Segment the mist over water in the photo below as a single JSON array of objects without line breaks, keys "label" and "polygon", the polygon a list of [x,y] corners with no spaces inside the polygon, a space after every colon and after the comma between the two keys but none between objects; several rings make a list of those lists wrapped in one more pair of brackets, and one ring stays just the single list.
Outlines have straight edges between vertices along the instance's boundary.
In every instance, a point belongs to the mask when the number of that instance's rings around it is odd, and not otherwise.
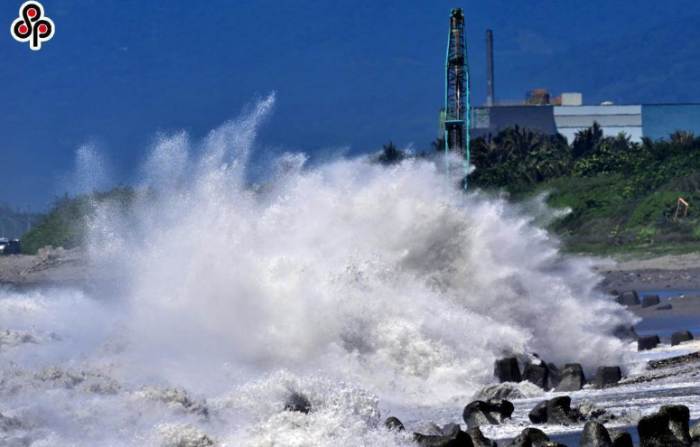
[{"label": "mist over water", "polygon": [[[133,210],[126,214],[113,204],[102,204],[90,226],[87,249],[94,265],[120,279],[123,291],[116,300],[75,291],[46,290],[24,293],[0,291],[0,325],[34,337],[35,342],[0,345],[4,375],[0,387],[0,413],[18,418],[26,427],[11,434],[39,440],[38,445],[192,445],[205,433],[221,445],[281,446],[409,445],[409,438],[381,430],[382,410],[465,404],[478,389],[492,381],[493,361],[502,355],[536,353],[555,364],[576,361],[587,367],[623,363],[627,347],[610,335],[615,327],[632,321],[622,309],[593,290],[598,278],[591,272],[589,260],[561,257],[556,240],[534,222],[541,218],[477,192],[466,197],[457,187],[447,191],[444,173],[430,160],[410,160],[389,168],[370,163],[364,158],[335,160],[310,168],[303,153],[280,156],[268,181],[255,188],[246,183],[246,171],[257,131],[275,105],[272,95],[196,143],[185,133],[162,135],[141,167],[141,183]],[[316,410],[308,415],[281,411],[291,390],[307,394]]]}]

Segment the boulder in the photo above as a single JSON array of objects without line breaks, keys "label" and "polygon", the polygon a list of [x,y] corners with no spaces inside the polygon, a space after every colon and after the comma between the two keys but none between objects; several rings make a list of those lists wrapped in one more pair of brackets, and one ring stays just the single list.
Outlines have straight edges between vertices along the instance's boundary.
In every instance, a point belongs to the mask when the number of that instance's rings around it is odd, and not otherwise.
[{"label": "boulder", "polygon": [[685,443],[674,435],[669,426],[669,415],[661,411],[644,417],[639,421],[637,428],[640,440],[640,447],[687,447]]},{"label": "boulder", "polygon": [[612,443],[612,447],[634,447],[632,438],[631,434],[623,430],[614,428],[608,430]]},{"label": "boulder", "polygon": [[548,418],[547,410],[548,402],[546,400],[539,403],[529,412],[528,416],[530,420],[533,424],[543,424],[547,422]]},{"label": "boulder", "polygon": [[548,389],[555,389],[558,385],[560,383],[561,377],[560,371],[554,363],[547,363],[548,371],[548,379],[547,383]]},{"label": "boulder", "polygon": [[622,340],[623,341],[637,341],[639,337],[635,330],[633,326],[626,326],[622,325],[615,328],[613,335]]},{"label": "boulder", "polygon": [[616,385],[621,379],[622,375],[620,367],[616,366],[602,366],[597,369],[595,379],[596,387],[600,389],[605,388]]},{"label": "boulder", "polygon": [[619,295],[617,300],[619,304],[627,306],[632,306],[639,305],[640,303],[639,297],[636,291],[625,291]]},{"label": "boulder", "polygon": [[285,411],[291,411],[300,412],[308,414],[311,409],[311,404],[309,400],[303,395],[294,391],[288,398],[286,402],[284,407]]},{"label": "boulder", "polygon": [[514,405],[510,401],[503,399],[492,399],[487,402],[491,410],[492,416],[497,419],[501,423],[511,417],[514,411]]},{"label": "boulder", "polygon": [[681,405],[665,405],[661,407],[659,412],[666,415],[669,421],[669,428],[676,438],[682,441],[686,446],[690,446],[692,443],[691,437],[689,433],[689,427],[690,413],[688,407]]},{"label": "boulder", "polygon": [[656,335],[649,336],[644,336],[639,338],[638,343],[638,351],[649,350],[654,349],[660,342],[660,338]]},{"label": "boulder", "polygon": [[463,418],[468,428],[474,428],[483,425],[498,425],[511,416],[515,408],[512,403],[503,399],[492,399],[486,402],[482,401],[476,401],[472,402],[466,406],[463,412]]},{"label": "boulder", "polygon": [[581,418],[579,412],[570,408],[571,400],[569,396],[559,396],[561,397],[556,397],[548,401],[547,406],[547,422],[551,424],[571,425],[579,422]]},{"label": "boulder", "polygon": [[520,383],[506,382],[485,387],[475,394],[473,399],[486,401],[492,399],[505,399],[510,400],[536,397],[544,394],[542,389],[529,382],[525,381]]},{"label": "boulder", "polygon": [[664,304],[656,307],[655,311],[661,311],[670,310],[674,307],[670,304]]},{"label": "boulder", "polygon": [[385,422],[384,425],[387,429],[397,431],[404,431],[405,429],[404,425],[401,422],[398,418],[394,417],[388,417]]},{"label": "boulder", "polygon": [[513,357],[508,357],[497,360],[494,367],[494,376],[498,379],[499,383],[508,382],[514,382],[518,383],[522,380],[517,358]]},{"label": "boulder", "polygon": [[687,331],[679,331],[681,332],[677,332],[673,333],[671,338],[672,342],[672,346],[675,346],[680,344],[684,342],[693,340],[694,338],[691,332]]},{"label": "boulder", "polygon": [[453,426],[451,433],[447,434],[435,434],[427,435],[418,433],[414,433],[413,438],[421,447],[474,447],[470,436],[457,427],[455,431]]},{"label": "boulder", "polygon": [[463,418],[468,428],[478,427],[482,425],[496,425],[500,423],[491,415],[490,407],[486,402],[480,401],[474,401],[466,406],[463,412]]},{"label": "boulder", "polygon": [[569,392],[581,390],[586,383],[586,379],[581,365],[577,363],[567,364],[560,374],[560,381],[555,390],[558,392]]},{"label": "boulder", "polygon": [[612,442],[609,434],[606,428],[600,423],[594,421],[590,421],[585,424],[580,438],[579,445],[581,447],[612,447]]},{"label": "boulder", "polygon": [[548,389],[548,377],[549,373],[547,365],[542,362],[540,364],[536,364],[532,363],[528,364],[525,368],[522,376],[522,380],[527,381],[534,384],[543,389]]},{"label": "boulder", "polygon": [[700,442],[700,422],[698,422],[692,426],[689,431],[690,437],[691,435],[691,440],[696,443]]},{"label": "boulder", "polygon": [[468,429],[466,433],[470,436],[471,440],[474,447],[498,447],[498,445],[495,441],[485,437],[479,428],[475,426],[475,428]]},{"label": "boulder", "polygon": [[645,295],[642,300],[641,306],[642,308],[646,308],[654,306],[659,304],[660,303],[660,299],[658,295]]},{"label": "boulder", "polygon": [[616,419],[616,416],[612,413],[590,401],[582,401],[579,405],[577,410],[579,414],[582,421],[595,421],[600,423],[604,423],[609,422]]},{"label": "boulder", "polygon": [[512,442],[511,447],[543,447],[545,443],[550,441],[547,435],[542,431],[538,429],[534,428],[525,428]]},{"label": "boulder", "polygon": [[439,429],[439,434],[442,434],[443,436],[452,437],[452,438],[456,437],[461,430],[461,426],[459,424],[453,423],[449,423]]}]

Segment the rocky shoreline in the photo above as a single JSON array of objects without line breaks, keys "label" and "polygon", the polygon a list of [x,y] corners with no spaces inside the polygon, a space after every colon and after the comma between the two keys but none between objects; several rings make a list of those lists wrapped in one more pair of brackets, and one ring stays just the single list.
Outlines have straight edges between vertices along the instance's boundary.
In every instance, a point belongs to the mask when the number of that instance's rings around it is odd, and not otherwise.
[{"label": "rocky shoreline", "polygon": [[[646,368],[625,375],[617,365],[600,365],[594,377],[586,377],[580,364],[553,365],[535,355],[499,359],[494,366],[494,383],[480,391],[453,419],[418,425],[394,416],[386,419],[385,429],[407,434],[418,446],[430,447],[563,447],[559,428],[566,427],[581,432],[575,435],[568,432],[566,440],[578,435],[577,441],[566,441],[570,447],[631,447],[637,443],[643,447],[688,447],[700,441],[700,426],[690,424],[692,414],[698,416],[697,402],[700,397],[700,344],[680,331],[662,339],[653,335],[639,338],[631,328],[622,328],[618,335],[630,343],[637,343],[639,350],[654,355],[664,350],[678,349],[663,358],[650,357]],[[645,294],[644,290],[700,290],[700,259],[691,258],[675,263],[666,260],[673,268],[659,270],[658,265],[644,261],[611,265],[605,262],[596,267],[604,279],[602,287],[608,293],[614,289],[619,293],[609,295],[643,319],[700,316],[700,293],[660,299],[653,294]],[[103,271],[97,276],[81,251],[46,248],[36,256],[16,255],[0,257],[0,286],[19,288],[75,286],[82,288],[108,280]],[[652,393],[664,394],[666,385],[679,378],[695,385],[665,394],[655,412],[643,415],[633,410],[632,400],[647,400]],[[308,414],[315,410],[302,394],[292,394],[283,410]],[[588,391],[611,392],[620,396],[606,400],[618,404],[608,406],[581,397]],[[509,427],[508,436],[493,436],[492,427]],[[527,392],[531,387],[539,391],[535,398]],[[638,387],[657,385],[653,392]],[[512,422],[517,415],[519,423]],[[0,414],[0,425],[4,420]]]},{"label": "rocky shoreline", "polygon": [[[568,447],[559,440],[579,437],[569,446],[593,447],[689,447],[700,443],[700,422],[691,425],[691,412],[688,406],[674,403],[661,405],[657,411],[642,416],[634,413],[622,414],[614,412],[585,400],[573,405],[571,396],[560,392],[565,390],[578,391],[584,388],[603,389],[615,388],[621,391],[640,382],[647,383],[689,373],[693,376],[700,368],[700,354],[694,353],[657,361],[650,361],[646,371],[623,378],[618,367],[600,367],[593,381],[587,381],[579,364],[567,365],[554,381],[541,380],[542,374],[527,373],[529,365],[541,367],[547,372],[551,367],[535,358],[535,362],[520,368],[517,358],[507,358],[496,361],[494,375],[501,384],[488,387],[479,395],[486,400],[475,400],[465,406],[461,418],[463,423],[450,423],[440,426],[434,423],[428,423],[414,430],[411,435],[418,446],[429,447]],[[555,394],[551,399],[538,399],[528,413],[529,424],[514,438],[488,438],[485,433],[489,427],[512,424],[511,420],[515,407],[514,403],[502,396],[511,397],[517,401],[522,395],[517,391],[522,384],[535,385],[534,381],[546,389],[553,385]],[[580,434],[564,436],[550,435],[545,431],[557,426],[581,426]],[[384,422],[387,429],[402,432],[407,430],[399,418],[391,417]],[[687,395],[690,400],[697,396]],[[484,396],[499,396],[490,398]]]}]

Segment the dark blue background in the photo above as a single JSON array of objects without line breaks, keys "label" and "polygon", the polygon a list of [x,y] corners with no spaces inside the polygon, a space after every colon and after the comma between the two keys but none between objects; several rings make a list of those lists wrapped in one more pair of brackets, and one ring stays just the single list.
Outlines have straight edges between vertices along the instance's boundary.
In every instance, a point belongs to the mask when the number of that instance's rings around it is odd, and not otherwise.
[{"label": "dark blue background", "polygon": [[52,195],[62,192],[61,176],[72,169],[75,148],[86,141],[96,141],[110,154],[115,181],[127,181],[156,131],[188,129],[196,138],[239,112],[243,106],[275,89],[278,93],[277,109],[259,141],[264,148],[300,149],[316,155],[328,148],[350,146],[353,153],[375,151],[388,139],[423,150],[436,135],[438,111],[443,101],[443,69],[449,8],[462,5],[466,12],[475,105],[485,101],[484,30],[493,28],[496,42],[496,86],[498,99],[519,100],[531,88],[546,87],[555,92],[582,91],[586,102],[700,102],[700,6],[696,0],[650,1],[628,0],[492,0],[480,2],[349,0],[224,1],[144,0],[44,0],[45,12],[56,22],[56,36],[37,53],[10,38],[9,28],[22,1],[0,1],[0,23],[6,26],[5,38],[0,32],[0,107],[0,201],[43,208]]}]

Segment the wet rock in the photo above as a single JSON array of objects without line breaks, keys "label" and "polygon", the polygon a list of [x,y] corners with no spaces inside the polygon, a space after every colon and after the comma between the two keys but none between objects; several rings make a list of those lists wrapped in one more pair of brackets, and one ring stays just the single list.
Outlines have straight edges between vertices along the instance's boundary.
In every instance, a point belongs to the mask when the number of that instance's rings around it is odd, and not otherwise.
[{"label": "wet rock", "polygon": [[475,447],[498,447],[498,445],[495,441],[485,437],[479,428],[475,427],[476,428],[469,428],[466,432],[470,437],[474,446]]},{"label": "wet rock", "polygon": [[495,362],[494,371],[494,376],[498,379],[499,383],[508,382],[521,382],[522,379],[517,359],[514,357],[509,357],[500,359]]},{"label": "wet rock", "polygon": [[670,304],[663,304],[665,305],[660,305],[656,307],[655,311],[661,311],[670,310],[674,307]]},{"label": "wet rock", "polygon": [[649,350],[654,349],[660,342],[660,338],[656,335],[640,337],[638,341],[638,351]]},{"label": "wet rock", "polygon": [[688,447],[685,443],[674,435],[669,426],[669,415],[660,411],[657,413],[643,417],[638,423],[637,428],[640,439],[640,447]]},{"label": "wet rock", "polygon": [[672,346],[680,345],[680,344],[684,342],[693,340],[694,338],[691,332],[687,331],[679,331],[681,332],[677,332],[673,333],[671,338],[672,342]]},{"label": "wet rock", "polygon": [[480,401],[474,401],[466,406],[463,412],[463,418],[468,428],[478,427],[482,425],[496,425],[499,423],[492,415],[491,417],[490,407],[486,402]]},{"label": "wet rock", "polygon": [[466,406],[463,412],[463,418],[468,428],[474,428],[483,425],[498,425],[511,416],[515,408],[512,403],[503,399],[493,399],[486,402],[482,401],[476,401],[472,402]]},{"label": "wet rock", "polygon": [[511,417],[514,411],[514,405],[510,401],[503,399],[492,399],[486,402],[490,407],[492,416],[497,419],[501,423]]},{"label": "wet rock", "polygon": [[207,418],[209,413],[208,408],[205,402],[194,399],[187,391],[180,389],[164,387],[157,387],[145,386],[136,395],[135,397],[147,400],[158,401],[168,406],[173,410],[197,415],[203,418]]},{"label": "wet rock", "polygon": [[542,431],[536,428],[526,428],[512,441],[511,447],[544,447],[545,443],[550,441],[549,437]]},{"label": "wet rock", "polygon": [[605,409],[596,405],[592,402],[588,401],[582,401],[577,410],[580,416],[581,420],[586,421],[594,421],[602,423],[605,423],[616,419],[615,415],[609,412]]},{"label": "wet rock", "polygon": [[459,430],[454,431],[448,435],[441,434],[435,435],[427,435],[418,433],[414,433],[413,438],[421,447],[474,447],[471,437],[466,433],[458,429]]},{"label": "wet rock", "polygon": [[658,295],[645,295],[643,298],[641,305],[642,308],[646,308],[654,306],[659,304],[660,300]]},{"label": "wet rock", "polygon": [[612,441],[606,428],[600,423],[593,421],[589,421],[584,425],[579,444],[580,447],[612,447]]},{"label": "wet rock", "polygon": [[602,366],[597,369],[595,379],[596,387],[600,389],[605,388],[616,385],[620,381],[622,377],[621,369],[617,366],[608,367]]},{"label": "wet rock", "polygon": [[542,401],[535,406],[530,412],[528,416],[530,420],[533,424],[543,424],[547,422],[548,418],[547,409],[548,401]]},{"label": "wet rock", "polygon": [[586,383],[586,379],[581,365],[577,363],[567,364],[561,373],[560,377],[561,377],[560,381],[555,390],[558,392],[568,392],[581,390]]},{"label": "wet rock", "polygon": [[548,401],[547,406],[547,422],[551,424],[571,425],[579,422],[581,418],[578,411],[571,409],[570,405],[572,399],[568,396],[559,396],[561,397],[556,397]]},{"label": "wet rock", "polygon": [[440,430],[440,434],[445,435],[443,436],[455,437],[457,436],[457,432],[461,431],[461,426],[458,424],[454,423],[450,423],[443,426]]},{"label": "wet rock", "polygon": [[552,441],[548,441],[541,444],[541,447],[567,447],[566,445],[556,442]]},{"label": "wet rock", "polygon": [[485,387],[478,392],[473,398],[475,400],[479,400],[486,401],[492,399],[505,399],[510,400],[536,397],[544,394],[542,389],[529,382],[525,381],[520,383],[506,382],[499,384]]},{"label": "wet rock", "polygon": [[639,305],[640,303],[639,297],[636,291],[625,291],[620,294],[617,300],[619,304],[627,306]]},{"label": "wet rock", "polygon": [[522,378],[525,381],[532,383],[541,388],[547,389],[548,385],[548,378],[549,372],[547,367],[543,362],[540,364],[535,364],[531,363],[526,366],[523,373]]},{"label": "wet rock", "polygon": [[632,436],[627,432],[623,430],[613,428],[608,430],[612,443],[612,447],[634,447],[633,445]]},{"label": "wet rock", "polygon": [[395,417],[388,417],[384,423],[384,425],[387,429],[392,430],[398,431],[400,432],[405,430],[405,428],[401,421],[397,418]]},{"label": "wet rock", "polygon": [[633,326],[626,326],[622,325],[624,326],[619,326],[614,330],[613,335],[620,339],[624,341],[638,341],[639,336]]},{"label": "wet rock", "polygon": [[436,424],[432,422],[427,422],[429,423],[424,423],[420,425],[417,431],[421,433],[426,435],[430,435],[443,436],[444,434],[442,428]]},{"label": "wet rock", "polygon": [[691,435],[691,440],[696,443],[700,442],[700,422],[698,422],[692,426],[689,431],[690,437]]},{"label": "wet rock", "polygon": [[307,414],[311,411],[311,404],[309,400],[305,396],[297,392],[293,392],[288,398],[285,403],[284,410],[289,411],[301,412]]},{"label": "wet rock", "polygon": [[560,382],[561,378],[561,374],[557,366],[552,363],[547,363],[548,371],[548,375],[547,386],[550,390],[556,388]]},{"label": "wet rock", "polygon": [[667,416],[669,421],[669,428],[676,438],[682,441],[686,446],[690,446],[692,443],[689,431],[689,425],[690,413],[688,407],[681,405],[665,405],[661,407],[659,412]]}]

